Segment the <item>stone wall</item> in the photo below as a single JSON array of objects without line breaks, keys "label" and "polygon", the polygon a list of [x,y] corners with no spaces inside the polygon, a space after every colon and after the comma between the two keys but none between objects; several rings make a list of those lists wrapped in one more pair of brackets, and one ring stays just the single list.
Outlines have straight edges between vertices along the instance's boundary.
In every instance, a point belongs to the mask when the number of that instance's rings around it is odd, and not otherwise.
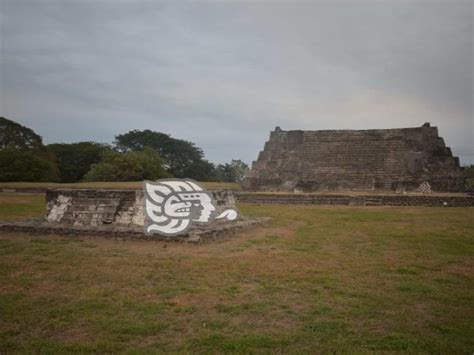
[{"label": "stone wall", "polygon": [[96,226],[73,226],[60,224],[44,223],[40,220],[0,221],[0,232],[17,232],[43,236],[46,235],[59,235],[72,237],[96,236],[124,240],[134,240],[138,239],[158,241],[183,242],[195,244],[225,240],[241,232],[265,223],[269,221],[269,218],[255,218],[236,221],[232,223],[225,223],[206,228],[199,228],[193,229],[184,235],[169,237],[156,234],[154,235],[147,235],[143,233],[143,228],[139,228],[121,227],[108,225]]},{"label": "stone wall", "polygon": [[[47,190],[46,195],[47,210],[46,222],[74,226],[94,226],[109,225],[129,227],[143,227],[145,219],[144,212],[144,196],[142,190],[69,189]],[[230,190],[210,190],[217,205],[217,213],[223,212],[226,209],[235,207],[234,191]]]},{"label": "stone wall", "polygon": [[[186,242],[194,244],[224,240],[243,231],[261,224],[267,222],[269,218],[245,218],[241,216],[236,220],[230,221],[223,219],[204,224],[198,223],[193,224],[185,234],[171,237],[157,234],[151,235],[145,234],[143,230],[144,218],[144,199],[142,190],[103,190],[56,189],[46,191],[47,209],[47,217],[29,220],[11,221],[0,221],[0,231],[18,232],[39,235],[55,234],[73,237],[94,236],[123,239],[140,239],[160,241]],[[220,213],[227,209],[236,209],[234,190],[210,190],[216,203],[216,213]]]},{"label": "stone wall", "polygon": [[378,130],[283,131],[277,127],[270,135],[269,140],[255,162],[245,180],[244,187],[249,190],[283,191],[302,192],[333,190],[393,190],[414,191],[422,187],[436,191],[451,192],[464,190],[464,176],[457,157],[453,156],[450,148],[445,146],[443,138],[439,137],[437,128],[426,124],[421,127],[413,128]]},{"label": "stone wall", "polygon": [[289,194],[279,193],[275,194],[267,193],[240,193],[237,197],[239,202],[250,203],[273,204],[304,204],[327,205],[345,205],[368,206],[416,206],[439,207],[470,207],[474,206],[474,196],[452,196],[418,195],[358,195],[354,196],[339,194],[330,194],[326,195],[320,194]]}]

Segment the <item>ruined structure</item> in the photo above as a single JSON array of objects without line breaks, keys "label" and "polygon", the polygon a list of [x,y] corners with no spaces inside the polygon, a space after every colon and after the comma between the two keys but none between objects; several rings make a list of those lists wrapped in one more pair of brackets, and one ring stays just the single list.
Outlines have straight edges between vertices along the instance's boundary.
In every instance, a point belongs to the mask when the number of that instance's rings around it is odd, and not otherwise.
[{"label": "ruined structure", "polygon": [[[95,227],[107,225],[121,227],[137,228],[141,231],[144,225],[145,220],[144,205],[145,207],[143,190],[116,190],[94,189],[53,189],[46,192],[47,211],[46,220],[49,223],[66,225],[78,227],[89,226]],[[236,209],[234,194],[232,190],[210,190],[217,205],[217,214],[221,213],[225,210],[231,208]]]},{"label": "ruined structure", "polygon": [[[144,190],[80,189],[54,189],[46,191],[46,206],[47,212],[45,217],[28,220],[12,221],[0,221],[0,231],[11,231],[35,234],[55,234],[71,236],[87,236],[91,235],[115,238],[141,239],[195,243],[223,240],[243,230],[251,228],[268,220],[268,218],[247,218],[241,215],[235,220],[222,219],[203,224],[195,222],[185,234],[175,236],[151,235],[145,235],[144,230],[145,215],[144,206]],[[234,190],[208,190],[212,193],[216,206],[216,212],[221,213],[229,208],[236,209]]]},{"label": "ruined structure", "polygon": [[427,123],[421,127],[397,129],[371,130],[361,130],[283,131],[278,127],[273,131],[247,176],[243,185],[247,190],[304,192],[336,190],[379,190],[456,192],[464,190],[463,172],[458,158],[453,156],[450,148],[445,145],[443,138],[438,136],[438,129]]}]

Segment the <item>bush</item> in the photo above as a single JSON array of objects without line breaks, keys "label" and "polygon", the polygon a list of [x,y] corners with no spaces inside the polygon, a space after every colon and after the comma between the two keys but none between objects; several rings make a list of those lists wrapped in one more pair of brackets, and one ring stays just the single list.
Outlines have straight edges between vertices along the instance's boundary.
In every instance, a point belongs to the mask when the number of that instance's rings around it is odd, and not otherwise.
[{"label": "bush", "polygon": [[106,152],[102,161],[97,164],[92,165],[91,169],[84,177],[84,181],[130,181],[155,180],[160,178],[171,177],[166,171],[163,166],[164,162],[160,155],[154,150],[146,147],[143,151],[132,151],[125,153],[119,153],[114,151]]},{"label": "bush", "polygon": [[28,182],[40,181],[41,182],[55,182],[59,180],[58,178],[57,167],[50,154],[45,150],[30,150],[8,149],[2,149],[0,152],[0,181],[5,182],[19,181]]}]

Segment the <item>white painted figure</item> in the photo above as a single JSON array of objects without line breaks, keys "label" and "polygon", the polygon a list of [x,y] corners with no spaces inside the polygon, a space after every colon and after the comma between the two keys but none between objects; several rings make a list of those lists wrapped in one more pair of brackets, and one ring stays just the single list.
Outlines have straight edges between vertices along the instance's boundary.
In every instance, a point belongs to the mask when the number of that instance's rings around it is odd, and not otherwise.
[{"label": "white painted figure", "polygon": [[155,182],[149,181],[144,181],[145,211],[146,218],[145,225],[145,234],[150,235],[156,233],[167,236],[174,236],[186,233],[194,222],[201,223],[208,223],[215,219],[222,219],[235,220],[238,216],[237,210],[229,209],[216,216],[216,205],[211,193],[207,191],[195,181],[191,179],[163,179]]}]

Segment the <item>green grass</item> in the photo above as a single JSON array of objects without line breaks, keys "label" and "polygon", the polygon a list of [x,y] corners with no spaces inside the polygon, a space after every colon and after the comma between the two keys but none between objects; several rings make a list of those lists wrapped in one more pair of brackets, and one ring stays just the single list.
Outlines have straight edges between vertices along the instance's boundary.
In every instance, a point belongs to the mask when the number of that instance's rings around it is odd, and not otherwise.
[{"label": "green grass", "polygon": [[[55,236],[31,236],[4,232],[0,237],[0,352],[178,352],[295,353],[334,352],[367,353],[396,352],[427,353],[472,353],[474,346],[474,312],[473,277],[474,233],[473,208],[380,208],[260,205],[244,204],[240,208],[246,215],[274,217],[272,223],[226,242],[196,246],[141,241],[118,241],[95,238],[71,238]],[[25,195],[11,194],[10,208],[0,209],[0,219],[41,214],[42,197],[29,195],[31,207],[13,208],[15,197],[24,203]]]},{"label": "green grass", "polygon": [[[90,188],[107,189],[143,189],[143,181],[135,181],[133,182],[90,182],[68,183],[59,183],[37,182],[0,182],[0,189],[12,189],[23,188],[44,189],[48,188],[51,189],[55,188],[76,189],[86,189]],[[240,185],[236,183],[208,182],[200,182],[206,189],[240,189]]]},{"label": "green grass", "polygon": [[0,220],[13,220],[29,218],[34,218],[43,215],[45,212],[45,196],[42,194],[32,194],[26,193],[22,194],[10,193],[0,193]]}]

